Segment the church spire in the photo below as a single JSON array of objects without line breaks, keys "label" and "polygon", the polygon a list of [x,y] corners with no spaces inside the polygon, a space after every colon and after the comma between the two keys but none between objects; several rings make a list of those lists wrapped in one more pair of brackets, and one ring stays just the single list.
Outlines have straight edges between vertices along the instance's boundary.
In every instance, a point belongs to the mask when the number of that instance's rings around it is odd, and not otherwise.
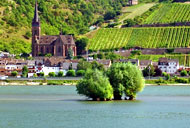
[{"label": "church spire", "polygon": [[35,7],[34,17],[33,20],[33,24],[38,25],[39,25],[40,20],[39,22],[38,9],[38,7],[37,0],[36,0]]}]

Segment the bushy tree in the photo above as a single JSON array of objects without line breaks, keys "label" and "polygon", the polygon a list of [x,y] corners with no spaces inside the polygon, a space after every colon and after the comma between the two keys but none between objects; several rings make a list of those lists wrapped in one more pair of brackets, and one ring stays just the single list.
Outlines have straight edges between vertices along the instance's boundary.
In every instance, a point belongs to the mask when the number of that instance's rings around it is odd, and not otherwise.
[{"label": "bushy tree", "polygon": [[77,70],[85,70],[86,72],[87,69],[91,69],[92,67],[91,63],[90,63],[86,61],[80,60],[77,66]]},{"label": "bushy tree", "polygon": [[68,70],[66,74],[66,76],[72,76],[72,77],[76,76],[75,71],[76,70]]},{"label": "bushy tree", "polygon": [[108,69],[107,74],[109,78],[109,80],[114,90],[114,99],[119,100],[120,100],[124,92],[127,98],[128,96],[129,98],[129,100],[133,100],[138,92],[142,91],[145,85],[144,79],[141,72],[136,65],[132,65],[131,63],[115,63]]},{"label": "bushy tree", "polygon": [[70,48],[69,48],[67,56],[67,59],[73,59],[73,50]]},{"label": "bushy tree", "polygon": [[34,72],[33,77],[37,78],[35,77],[38,77],[36,73],[35,74]]},{"label": "bushy tree", "polygon": [[16,71],[14,71],[12,72],[11,73],[12,76],[17,76],[18,74],[18,72]]},{"label": "bushy tree", "polygon": [[124,20],[125,26],[127,27],[131,27],[137,24],[137,22],[131,19],[126,19],[128,20]]},{"label": "bushy tree", "polygon": [[79,81],[76,87],[77,87],[77,90],[78,94],[84,95],[88,97],[94,99],[92,100],[97,100],[97,98],[104,99],[112,99],[113,95],[113,89],[108,79],[102,72],[97,70],[96,68],[96,70],[92,70],[88,69],[83,79]]},{"label": "bushy tree", "polygon": [[49,74],[47,74],[51,77],[55,77],[56,76],[55,72],[49,72]]},{"label": "bushy tree", "polygon": [[186,70],[183,70],[180,72],[181,76],[187,76],[188,74]]},{"label": "bushy tree", "polygon": [[89,39],[84,37],[79,39],[76,41],[77,50],[77,54],[80,55],[82,54],[82,51],[86,50],[86,46],[88,45]]},{"label": "bushy tree", "polygon": [[29,70],[28,70],[27,66],[24,66],[22,69],[22,77],[27,77],[28,75]]},{"label": "bushy tree", "polygon": [[78,70],[76,73],[77,76],[84,76],[85,74],[85,70]]},{"label": "bushy tree", "polygon": [[155,69],[153,65],[148,65],[143,71],[143,75],[146,76],[154,76],[155,74]]},{"label": "bushy tree", "polygon": [[61,71],[58,72],[58,77],[63,77],[64,75],[65,74]]},{"label": "bushy tree", "polygon": [[45,76],[44,72],[40,72],[39,75],[40,77],[44,77]]},{"label": "bushy tree", "polygon": [[116,16],[116,12],[109,10],[111,11],[106,12],[104,16],[104,19],[107,20],[114,19]]},{"label": "bushy tree", "polygon": [[97,69],[103,71],[105,71],[104,65],[97,62],[98,61],[94,61],[90,64],[92,64],[92,69]]}]

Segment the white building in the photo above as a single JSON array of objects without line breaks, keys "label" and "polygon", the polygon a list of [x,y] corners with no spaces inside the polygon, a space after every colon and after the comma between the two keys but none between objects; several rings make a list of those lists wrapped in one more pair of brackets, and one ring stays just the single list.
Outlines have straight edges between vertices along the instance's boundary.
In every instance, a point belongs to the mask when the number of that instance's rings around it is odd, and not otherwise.
[{"label": "white building", "polygon": [[175,59],[161,58],[160,57],[158,64],[158,68],[163,72],[165,72],[169,74],[173,74],[177,73],[177,72],[179,68],[179,61]]},{"label": "white building", "polygon": [[142,70],[143,70],[150,65],[154,65],[153,64],[151,60],[141,60],[140,62],[139,69]]}]

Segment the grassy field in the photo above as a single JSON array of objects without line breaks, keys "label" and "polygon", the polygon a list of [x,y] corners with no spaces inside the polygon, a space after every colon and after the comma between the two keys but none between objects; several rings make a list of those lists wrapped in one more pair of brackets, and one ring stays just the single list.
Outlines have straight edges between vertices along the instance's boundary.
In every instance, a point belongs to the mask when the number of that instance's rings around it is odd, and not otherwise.
[{"label": "grassy field", "polygon": [[145,48],[168,48],[185,47],[189,47],[190,39],[190,27],[157,27],[155,28],[149,27],[147,28],[120,28],[122,29],[116,28],[105,28],[97,30],[96,33],[93,33],[93,37],[91,34],[90,42],[88,46],[88,49],[95,50],[102,50],[120,48],[124,47],[128,48],[138,46]]},{"label": "grassy field", "polygon": [[119,22],[120,20],[121,22],[125,20],[126,19],[132,19],[136,17],[136,16],[140,16],[141,15],[157,3],[142,3],[134,6],[128,6],[123,8],[122,10],[122,14],[119,18]]},{"label": "grassy field", "polygon": [[121,22],[125,20],[126,19],[132,19],[136,17],[136,16],[140,16],[141,15],[157,3],[143,3],[136,5],[132,6],[128,6],[123,8],[122,11],[122,13],[119,17],[119,21]]},{"label": "grassy field", "polygon": [[174,3],[170,4],[162,4],[160,9],[159,9],[155,11],[145,20],[144,24],[148,24],[163,23],[167,23],[184,22],[188,22],[186,21],[190,22],[190,4],[184,3]]}]

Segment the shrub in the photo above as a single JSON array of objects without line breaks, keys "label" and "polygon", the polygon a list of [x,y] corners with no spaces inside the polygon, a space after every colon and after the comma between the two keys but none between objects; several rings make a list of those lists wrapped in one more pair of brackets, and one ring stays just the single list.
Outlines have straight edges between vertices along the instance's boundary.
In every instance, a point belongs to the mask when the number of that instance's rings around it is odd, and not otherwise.
[{"label": "shrub", "polygon": [[40,77],[44,77],[45,76],[44,72],[40,72],[39,75]]},{"label": "shrub", "polygon": [[58,77],[63,77],[64,75],[65,74],[61,71],[58,72]]},{"label": "shrub", "polygon": [[18,72],[16,71],[14,71],[12,72],[11,73],[12,76],[17,76],[18,74]]},{"label": "shrub", "polygon": [[84,95],[95,100],[98,98],[103,99],[112,99],[113,95],[113,89],[107,77],[101,72],[96,69],[97,70],[92,70],[88,69],[83,79],[79,81],[76,87],[77,87],[77,90],[78,94]]},{"label": "shrub", "polygon": [[28,70],[27,66],[24,66],[22,69],[22,77],[27,77],[28,75],[29,70]]},{"label": "shrub", "polygon": [[53,77],[57,76],[56,75],[55,72],[49,72],[48,76]]},{"label": "shrub", "polygon": [[187,76],[188,74],[186,70],[182,70],[180,73],[181,76]]},{"label": "shrub", "polygon": [[75,76],[76,74],[75,75],[75,70],[68,70],[66,74],[66,76]]},{"label": "shrub", "polygon": [[78,70],[76,73],[77,76],[84,76],[85,74],[85,70]]},{"label": "shrub", "polygon": [[175,79],[175,82],[180,83],[188,83],[190,81],[188,79],[182,78],[179,78]]}]

